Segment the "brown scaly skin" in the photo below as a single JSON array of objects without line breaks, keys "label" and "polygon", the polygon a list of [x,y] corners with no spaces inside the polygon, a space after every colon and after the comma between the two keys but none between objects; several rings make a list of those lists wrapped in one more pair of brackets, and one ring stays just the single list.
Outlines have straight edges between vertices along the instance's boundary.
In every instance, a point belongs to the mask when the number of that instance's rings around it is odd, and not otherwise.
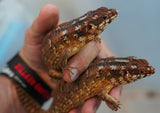
[{"label": "brown scaly skin", "polygon": [[26,94],[22,89],[18,88],[19,90],[19,95],[21,100],[26,108],[29,112],[30,113],[68,113],[72,108],[76,107],[86,100],[92,97],[96,96],[112,105],[112,110],[118,110],[119,106],[119,102],[108,94],[112,88],[118,85],[123,84],[128,84],[133,82],[139,79],[141,79],[147,76],[154,74],[154,68],[151,66],[149,64],[145,59],[139,59],[135,57],[125,57],[123,58],[110,58],[98,59],[91,63],[88,68],[77,80],[72,83],[68,83],[63,80],[60,83],[56,90],[53,91],[53,94],[54,100],[49,110],[45,111],[41,109],[35,104],[33,99]]},{"label": "brown scaly skin", "polygon": [[50,111],[56,111],[53,113],[68,113],[72,108],[76,107],[83,102],[89,98],[96,96],[112,105],[112,110],[118,110],[119,106],[119,101],[116,100],[108,94],[112,88],[118,85],[131,83],[139,79],[143,78],[152,74],[154,74],[154,69],[153,67],[149,65],[147,61],[143,59],[139,59],[135,57],[126,57],[124,58],[107,58],[95,60],[93,63],[91,63],[87,70],[78,79],[72,83],[68,83],[64,81],[62,81],[56,91],[53,92],[54,102],[51,107]]},{"label": "brown scaly skin", "polygon": [[84,46],[89,42],[96,39],[97,40],[98,40],[97,36],[102,32],[113,19],[117,16],[118,12],[114,9],[110,9],[105,7],[102,7],[96,10],[90,11],[84,15],[78,18],[68,22],[62,24],[57,26],[56,28],[49,32],[45,38],[44,38],[42,47],[42,51],[45,64],[49,67],[50,70],[49,75],[55,78],[59,79],[61,78],[63,74],[62,73],[63,69],[66,67],[68,59],[75,54]]},{"label": "brown scaly skin", "polygon": [[[134,57],[128,57],[124,58],[108,58],[97,60],[90,64],[88,68],[77,80],[72,83],[66,83],[62,78],[57,88],[53,90],[53,96],[54,100],[49,110],[45,111],[41,109],[31,97],[23,91],[20,87],[16,85],[18,94],[20,99],[25,107],[29,113],[68,113],[72,108],[76,107],[89,98],[96,96],[109,103],[112,105],[112,110],[117,110],[119,107],[119,102],[109,95],[108,94],[111,89],[116,86],[120,84],[125,84],[130,83],[136,80],[150,75],[154,73],[154,68],[150,66],[146,60],[142,59],[138,59]],[[42,49],[44,61],[51,70],[51,76],[54,78],[61,78],[63,69],[65,68],[68,59],[77,52],[90,41],[97,39],[97,37],[105,28],[118,14],[115,9],[110,9],[103,7],[93,11],[90,11],[83,16],[77,19],[65,23],[58,26],[50,32],[47,35],[43,41],[43,45]]]}]

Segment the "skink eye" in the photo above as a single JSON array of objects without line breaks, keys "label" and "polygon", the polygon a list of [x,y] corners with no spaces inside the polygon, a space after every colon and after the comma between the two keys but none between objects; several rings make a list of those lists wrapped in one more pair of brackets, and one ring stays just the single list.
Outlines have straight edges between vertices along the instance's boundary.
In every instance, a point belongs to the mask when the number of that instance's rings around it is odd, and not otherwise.
[{"label": "skink eye", "polygon": [[145,70],[140,70],[139,73],[141,74],[145,74]]},{"label": "skink eye", "polygon": [[88,25],[88,28],[89,30],[92,29],[92,25]]},{"label": "skink eye", "polygon": [[106,15],[103,17],[104,21],[107,17],[107,15]]}]

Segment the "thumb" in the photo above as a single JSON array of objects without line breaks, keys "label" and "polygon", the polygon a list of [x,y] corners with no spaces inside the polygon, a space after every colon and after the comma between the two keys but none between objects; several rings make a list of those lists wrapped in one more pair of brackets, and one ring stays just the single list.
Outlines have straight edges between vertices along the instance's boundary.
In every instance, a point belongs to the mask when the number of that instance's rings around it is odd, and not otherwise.
[{"label": "thumb", "polygon": [[33,23],[30,28],[26,31],[26,39],[27,43],[34,44],[32,45],[39,44],[41,43],[41,38],[44,37],[44,36],[46,33],[57,25],[59,18],[59,13],[58,9],[55,5],[49,4],[45,5],[41,10],[39,16],[36,17]]}]

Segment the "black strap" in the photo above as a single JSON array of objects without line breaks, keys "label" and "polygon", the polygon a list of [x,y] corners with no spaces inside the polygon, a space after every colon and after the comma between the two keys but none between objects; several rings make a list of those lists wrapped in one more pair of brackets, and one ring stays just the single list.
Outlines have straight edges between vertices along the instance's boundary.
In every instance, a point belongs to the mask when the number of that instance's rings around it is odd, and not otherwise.
[{"label": "black strap", "polygon": [[35,72],[30,68],[26,65],[26,64],[21,58],[18,54],[14,57],[8,62],[8,67],[4,68],[1,73],[2,74],[7,76],[14,80],[17,84],[27,92],[31,97],[37,101],[37,102],[41,107],[49,98],[50,100],[51,94],[51,88],[44,83],[42,79],[38,76],[36,72]]}]

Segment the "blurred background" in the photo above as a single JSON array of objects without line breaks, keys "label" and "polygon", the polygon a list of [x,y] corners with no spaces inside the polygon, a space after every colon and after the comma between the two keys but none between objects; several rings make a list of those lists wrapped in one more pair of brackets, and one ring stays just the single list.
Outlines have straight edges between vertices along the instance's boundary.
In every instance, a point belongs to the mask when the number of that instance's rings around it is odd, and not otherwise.
[{"label": "blurred background", "polygon": [[[105,41],[111,50],[118,56],[135,56],[147,59],[151,65],[155,66],[156,73],[152,76],[136,82],[132,84],[125,86],[121,98],[121,109],[117,113],[160,113],[160,69],[159,71],[160,64],[160,43],[160,17],[159,12],[160,14],[159,0],[33,0],[0,0],[0,63],[0,70],[5,66],[7,61],[15,54],[20,50],[22,46],[24,41],[24,37],[26,29],[31,25],[34,18],[38,15],[40,10],[44,5],[48,3],[55,4],[59,8],[60,14],[60,20],[70,20],[78,17],[85,13],[89,10],[97,8],[103,6],[111,8],[116,8],[119,12],[118,16],[108,27],[102,34],[102,37]],[[97,113],[112,113],[112,111],[103,103],[102,103]]]}]

